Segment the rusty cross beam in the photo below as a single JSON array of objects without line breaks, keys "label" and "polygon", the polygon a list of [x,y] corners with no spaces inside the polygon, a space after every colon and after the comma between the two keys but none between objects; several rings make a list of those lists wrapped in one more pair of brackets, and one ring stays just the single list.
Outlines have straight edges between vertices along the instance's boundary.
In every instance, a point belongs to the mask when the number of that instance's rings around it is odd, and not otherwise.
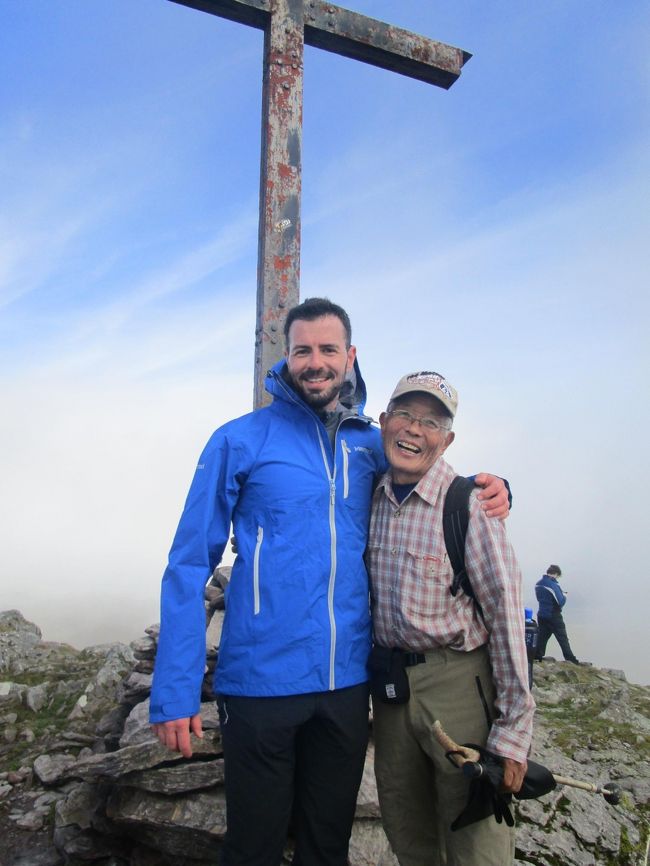
[{"label": "rusty cross beam", "polygon": [[299,301],[303,53],[306,44],[374,65],[447,89],[458,79],[463,64],[472,56],[463,50],[438,42],[320,0],[171,0],[191,8],[261,29],[265,33],[264,43],[259,240],[254,395],[255,409],[265,403],[264,379],[267,371],[283,354],[283,327],[287,311]]}]

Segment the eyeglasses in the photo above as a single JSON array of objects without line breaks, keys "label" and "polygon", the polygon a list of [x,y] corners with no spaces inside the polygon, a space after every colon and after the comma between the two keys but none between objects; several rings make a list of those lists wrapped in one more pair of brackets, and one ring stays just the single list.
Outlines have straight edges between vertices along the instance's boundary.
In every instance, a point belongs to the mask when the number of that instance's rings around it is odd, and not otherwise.
[{"label": "eyeglasses", "polygon": [[417,421],[425,429],[429,431],[449,430],[447,423],[442,423],[435,419],[430,417],[424,417],[416,416],[406,410],[400,409],[395,409],[386,413],[397,420],[406,423],[411,424]]}]

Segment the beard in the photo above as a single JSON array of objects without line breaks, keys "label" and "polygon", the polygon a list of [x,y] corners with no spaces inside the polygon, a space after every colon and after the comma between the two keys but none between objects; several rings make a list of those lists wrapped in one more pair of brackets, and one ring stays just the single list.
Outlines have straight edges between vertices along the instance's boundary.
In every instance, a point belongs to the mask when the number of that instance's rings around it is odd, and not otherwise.
[{"label": "beard", "polygon": [[302,374],[297,378],[292,377],[292,383],[294,388],[302,398],[312,409],[319,410],[323,409],[329,405],[340,393],[344,382],[344,377],[339,378],[333,375],[328,387],[321,391],[317,392],[310,391],[308,388],[309,378],[317,373],[322,375],[322,371],[317,371],[309,370]]}]

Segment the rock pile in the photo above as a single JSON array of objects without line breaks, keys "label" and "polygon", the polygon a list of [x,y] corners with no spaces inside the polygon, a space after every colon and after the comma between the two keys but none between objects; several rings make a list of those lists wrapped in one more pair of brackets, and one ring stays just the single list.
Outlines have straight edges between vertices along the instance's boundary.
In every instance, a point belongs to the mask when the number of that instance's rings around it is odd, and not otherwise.
[{"label": "rock pile", "polygon": [[[7,866],[213,866],[225,828],[222,756],[218,720],[212,699],[211,674],[217,656],[228,571],[218,571],[206,591],[206,665],[202,709],[205,737],[194,741],[194,757],[189,761],[161,747],[148,727],[148,701],[158,633],[155,625],[129,647],[117,644],[78,651],[64,645],[43,643],[38,628],[13,611],[0,615],[0,650],[2,657],[0,692],[0,767],[0,864]],[[517,862],[542,866],[640,866],[645,863],[650,795],[650,690],[628,684],[620,672],[546,662],[536,670],[534,691],[538,706],[533,756],[557,773],[599,783],[615,780],[625,792],[620,806],[609,806],[601,797],[563,786],[541,799],[517,805]],[[396,866],[381,826],[372,768],[373,752],[370,747],[358,804],[350,855],[351,866]]]}]

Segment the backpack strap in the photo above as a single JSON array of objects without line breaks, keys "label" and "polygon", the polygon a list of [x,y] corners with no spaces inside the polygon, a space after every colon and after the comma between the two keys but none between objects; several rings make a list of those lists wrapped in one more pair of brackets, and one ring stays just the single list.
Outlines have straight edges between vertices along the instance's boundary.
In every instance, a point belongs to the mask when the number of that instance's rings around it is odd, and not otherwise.
[{"label": "backpack strap", "polygon": [[465,568],[465,542],[469,520],[469,497],[475,485],[473,478],[466,478],[462,476],[455,476],[446,494],[443,507],[443,529],[445,544],[454,575],[450,590],[451,595],[455,597],[460,589],[474,602],[480,617],[484,618],[481,606],[475,596],[471,582]]}]

